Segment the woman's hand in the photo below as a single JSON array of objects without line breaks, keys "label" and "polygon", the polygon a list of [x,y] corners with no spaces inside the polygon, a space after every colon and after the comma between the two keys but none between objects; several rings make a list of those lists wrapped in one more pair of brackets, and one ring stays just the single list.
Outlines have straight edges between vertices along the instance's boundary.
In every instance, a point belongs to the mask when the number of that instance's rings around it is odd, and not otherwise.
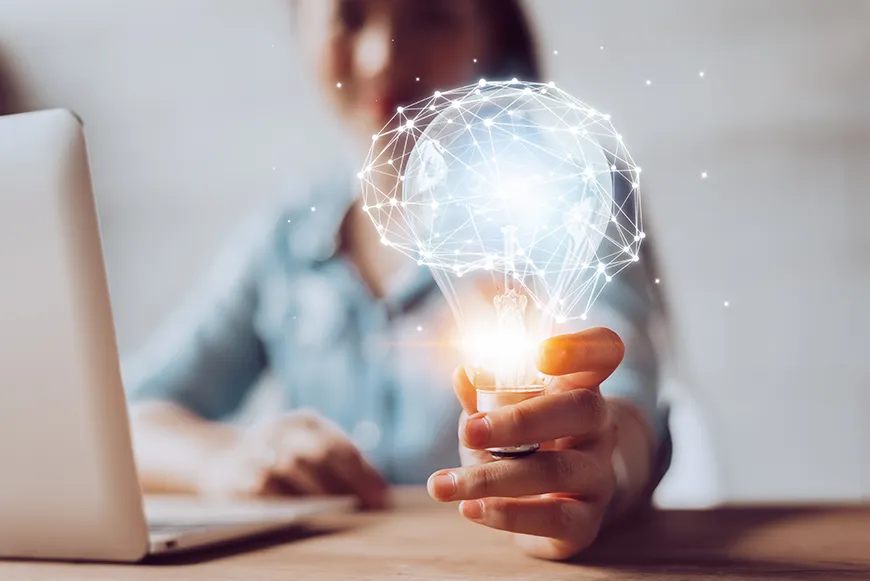
[{"label": "woman's hand", "polygon": [[204,464],[199,481],[198,493],[238,496],[260,496],[284,494],[299,495],[326,495],[355,494],[365,507],[378,508],[385,504],[387,488],[386,482],[364,458],[351,441],[338,428],[314,413],[297,411],[255,426],[238,434],[210,456]]},{"label": "woman's hand", "polygon": [[[554,378],[542,396],[485,413],[477,413],[475,389],[461,368],[454,375],[454,388],[465,410],[459,426],[463,468],[440,471],[430,477],[428,487],[431,496],[440,501],[461,501],[460,512],[466,518],[487,526],[517,533],[517,543],[534,556],[552,559],[568,558],[591,544],[597,535],[617,485],[612,459],[617,442],[617,428],[607,402],[600,393],[599,386],[619,365],[624,355],[624,344],[614,332],[600,327],[575,334],[554,337],[542,343],[538,368]],[[542,443],[539,451],[525,458],[495,461],[485,449],[535,443]]]}]

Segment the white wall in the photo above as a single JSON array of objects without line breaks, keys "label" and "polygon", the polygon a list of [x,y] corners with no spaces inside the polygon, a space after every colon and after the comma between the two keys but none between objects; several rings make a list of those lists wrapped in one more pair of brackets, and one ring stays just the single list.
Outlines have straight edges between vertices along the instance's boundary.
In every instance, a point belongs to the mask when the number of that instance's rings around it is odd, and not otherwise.
[{"label": "white wall", "polygon": [[[599,109],[609,111],[644,170],[647,218],[663,262],[662,280],[669,295],[680,356],[680,400],[698,406],[711,433],[725,499],[870,497],[870,433],[863,415],[870,411],[870,381],[865,332],[870,326],[870,235],[863,222],[870,211],[866,170],[870,162],[870,2],[858,0],[656,0],[533,0],[553,79]],[[244,211],[292,183],[294,174],[336,148],[334,137],[295,65],[291,24],[286,0],[77,0],[0,0],[0,45],[13,56],[30,106],[70,106],[86,119],[121,347],[128,350],[139,344],[201,273],[215,248]],[[691,453],[695,427],[678,450],[671,500],[677,501],[700,481],[691,475],[704,459]]]}]

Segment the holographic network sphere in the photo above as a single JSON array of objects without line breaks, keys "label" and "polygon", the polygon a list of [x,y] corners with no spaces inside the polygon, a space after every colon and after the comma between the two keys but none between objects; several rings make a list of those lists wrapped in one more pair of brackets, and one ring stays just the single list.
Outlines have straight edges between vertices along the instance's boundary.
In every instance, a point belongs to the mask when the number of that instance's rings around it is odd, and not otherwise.
[{"label": "holographic network sphere", "polygon": [[640,173],[610,121],[610,116],[594,109],[552,84],[513,81],[486,81],[436,94],[399,110],[382,132],[373,136],[368,158],[358,177],[362,180],[364,209],[369,214],[384,242],[430,268],[449,301],[450,277],[489,275],[506,291],[511,287],[530,297],[531,303],[556,324],[575,318],[585,319],[591,305],[611,278],[637,259],[643,237],[640,207]]}]

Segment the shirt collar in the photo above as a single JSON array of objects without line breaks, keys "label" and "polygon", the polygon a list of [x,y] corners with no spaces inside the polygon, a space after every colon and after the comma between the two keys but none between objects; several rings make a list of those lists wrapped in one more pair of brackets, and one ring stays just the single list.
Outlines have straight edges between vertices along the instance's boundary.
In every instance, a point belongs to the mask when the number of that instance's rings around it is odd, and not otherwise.
[{"label": "shirt collar", "polygon": [[[341,228],[344,220],[356,199],[356,182],[347,172],[339,172],[332,177],[316,182],[307,188],[308,194],[303,201],[296,203],[289,219],[291,223],[289,243],[292,253],[297,257],[313,265],[327,263],[335,258],[339,248]],[[386,309],[391,315],[410,310],[430,293],[437,284],[428,269],[415,264],[408,257],[408,267],[398,274],[383,300]]]}]

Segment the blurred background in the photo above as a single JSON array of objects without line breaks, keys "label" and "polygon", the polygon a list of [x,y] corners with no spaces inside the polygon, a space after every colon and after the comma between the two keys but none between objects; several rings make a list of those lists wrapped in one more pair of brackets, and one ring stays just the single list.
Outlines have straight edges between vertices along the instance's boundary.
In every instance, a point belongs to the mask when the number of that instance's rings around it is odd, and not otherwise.
[{"label": "blurred background", "polygon": [[[863,0],[527,0],[537,26],[548,77],[597,109],[609,112],[645,173],[645,224],[655,238],[677,343],[666,391],[673,401],[674,467],[656,496],[663,506],[701,505],[722,501],[870,498],[870,367],[867,363],[870,323],[870,182],[870,2]],[[288,0],[0,0],[0,63],[12,82],[11,97],[19,110],[67,106],[85,119],[103,232],[120,347],[125,354],[137,348],[195,284],[240,218],[276,195],[292,195],[294,183],[309,169],[332,163],[341,148],[336,127],[321,108],[299,64]],[[270,405],[268,380],[247,408],[249,416]]]}]

